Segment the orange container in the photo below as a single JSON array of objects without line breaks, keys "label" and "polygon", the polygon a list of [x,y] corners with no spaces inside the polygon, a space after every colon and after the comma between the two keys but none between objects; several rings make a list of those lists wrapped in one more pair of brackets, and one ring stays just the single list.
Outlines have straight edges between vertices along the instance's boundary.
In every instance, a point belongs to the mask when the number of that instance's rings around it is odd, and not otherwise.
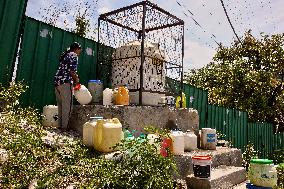
[{"label": "orange container", "polygon": [[129,105],[129,92],[127,88],[125,87],[118,87],[118,90],[116,96],[116,105]]}]

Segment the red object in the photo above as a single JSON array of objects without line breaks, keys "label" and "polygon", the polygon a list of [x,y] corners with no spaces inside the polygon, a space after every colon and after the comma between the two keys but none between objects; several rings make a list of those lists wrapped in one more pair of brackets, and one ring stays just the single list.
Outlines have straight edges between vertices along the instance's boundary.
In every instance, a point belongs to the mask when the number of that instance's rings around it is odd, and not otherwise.
[{"label": "red object", "polygon": [[192,156],[192,159],[199,160],[212,160],[212,157],[210,156]]},{"label": "red object", "polygon": [[77,83],[74,87],[74,90],[80,90],[81,86],[82,85],[78,83],[78,85]]},{"label": "red object", "polygon": [[168,150],[172,151],[171,152],[173,151],[172,140],[171,138],[163,138],[161,144],[160,154],[164,157],[168,157],[167,149]]}]

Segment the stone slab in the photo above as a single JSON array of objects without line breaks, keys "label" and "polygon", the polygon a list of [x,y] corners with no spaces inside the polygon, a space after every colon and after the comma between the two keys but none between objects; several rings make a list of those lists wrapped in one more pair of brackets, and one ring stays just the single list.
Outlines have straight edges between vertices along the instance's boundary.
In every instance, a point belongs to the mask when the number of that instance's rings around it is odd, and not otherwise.
[{"label": "stone slab", "polygon": [[217,168],[212,170],[211,173],[211,178],[209,179],[203,179],[195,178],[193,174],[188,176],[186,179],[188,188],[193,189],[229,189],[233,188],[233,186],[243,182],[246,180],[246,172],[245,168],[241,167],[225,166],[220,166]]},{"label": "stone slab", "polygon": [[212,156],[212,167],[217,167],[221,165],[232,166],[241,167],[242,165],[242,155],[241,150],[235,148],[221,147],[217,147],[216,150],[204,150],[198,149],[194,151],[189,152],[185,152],[184,154],[175,156],[175,160],[177,165],[179,175],[175,177],[183,179],[187,176],[193,173],[193,167],[191,157],[197,155],[208,155]]},{"label": "stone slab", "polygon": [[76,130],[82,135],[82,130],[83,124],[90,120],[90,117],[101,116],[105,118],[117,118],[121,121],[123,128],[129,128],[130,130],[134,130],[143,131],[144,126],[154,126],[158,128],[166,128],[173,129],[176,125],[184,131],[189,130],[194,131],[197,135],[199,127],[199,116],[197,110],[191,109],[177,109],[169,107],[156,106],[114,106],[92,105],[76,105],[73,109],[72,115],[70,121],[70,127]]}]

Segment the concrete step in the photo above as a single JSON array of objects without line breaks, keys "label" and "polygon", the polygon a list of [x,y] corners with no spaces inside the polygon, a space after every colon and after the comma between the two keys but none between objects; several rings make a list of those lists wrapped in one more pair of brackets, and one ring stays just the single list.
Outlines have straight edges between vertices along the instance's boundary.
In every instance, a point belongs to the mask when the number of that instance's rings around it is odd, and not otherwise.
[{"label": "concrete step", "polygon": [[217,149],[215,150],[206,150],[198,149],[194,151],[188,152],[183,153],[185,154],[175,156],[174,158],[177,165],[179,175],[176,176],[177,178],[182,179],[193,173],[193,167],[191,158],[192,156],[201,155],[208,155],[212,156],[212,167],[214,168],[222,165],[240,167],[242,166],[242,155],[241,150],[235,148],[221,147],[217,147]]},{"label": "concrete step", "polygon": [[245,168],[241,167],[227,166],[220,166],[211,170],[211,178],[209,179],[201,179],[197,178],[192,174],[187,177],[186,180],[188,188],[193,189],[232,189],[234,185],[240,184],[246,180],[246,172]]}]

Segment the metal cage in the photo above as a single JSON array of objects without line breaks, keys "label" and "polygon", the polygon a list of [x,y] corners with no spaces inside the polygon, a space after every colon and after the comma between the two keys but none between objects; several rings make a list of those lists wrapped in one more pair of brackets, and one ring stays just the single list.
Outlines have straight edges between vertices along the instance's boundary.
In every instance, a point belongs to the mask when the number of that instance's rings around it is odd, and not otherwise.
[{"label": "metal cage", "polygon": [[147,68],[145,68],[145,60],[148,58],[152,59],[154,64],[158,65],[159,60],[146,53],[147,43],[155,44],[158,49],[164,54],[163,63],[166,65],[161,67],[157,66],[157,73],[164,74],[165,82],[164,91],[158,91],[169,95],[178,96],[183,90],[183,68],[184,46],[184,21],[180,19],[154,4],[148,1],[144,1],[122,8],[100,15],[98,19],[98,57],[97,76],[104,80],[104,85],[109,85],[111,80],[111,76],[112,62],[119,60],[113,54],[117,48],[121,47],[126,44],[135,41],[139,41],[139,53],[135,54],[124,55],[123,59],[139,57],[141,62],[137,71],[139,78],[139,85],[129,90],[132,91],[139,91],[139,105],[142,105],[142,92],[158,92],[145,89],[145,74],[139,74],[144,72]]}]

